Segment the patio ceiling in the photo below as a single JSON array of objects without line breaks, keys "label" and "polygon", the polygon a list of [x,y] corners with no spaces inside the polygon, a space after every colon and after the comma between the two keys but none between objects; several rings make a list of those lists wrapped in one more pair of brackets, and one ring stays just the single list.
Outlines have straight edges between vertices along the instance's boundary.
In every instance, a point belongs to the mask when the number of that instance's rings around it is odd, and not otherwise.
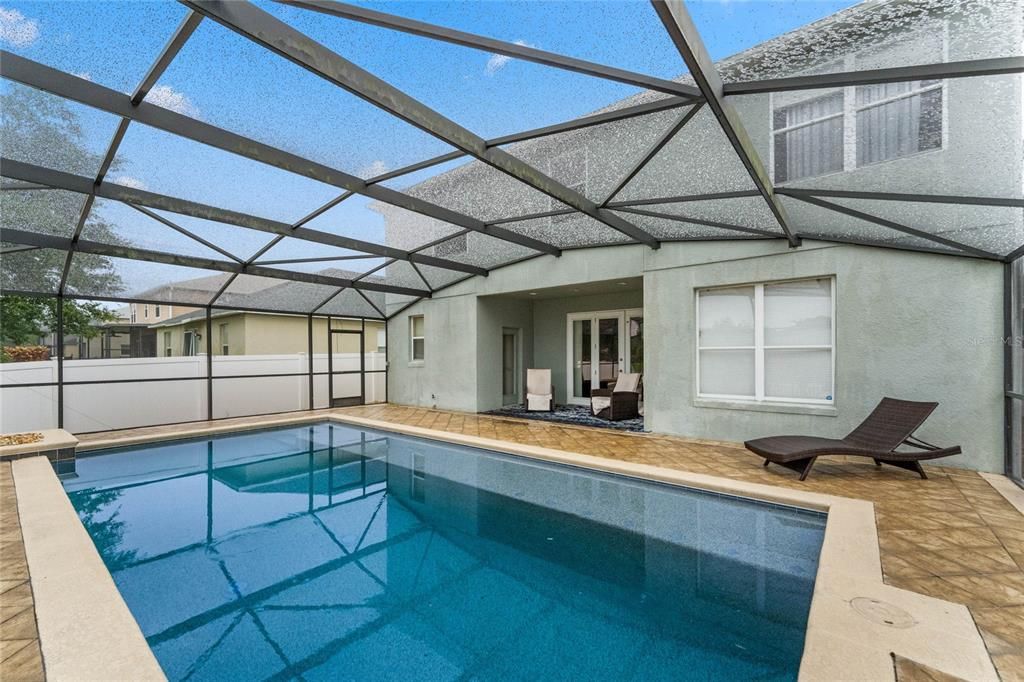
[{"label": "patio ceiling", "polygon": [[[803,238],[1009,262],[1024,255],[1024,208],[1020,95],[1024,68],[1019,7],[1014,0],[893,0],[856,5],[786,34],[757,36],[757,44],[715,64],[723,35],[680,2],[618,3],[604,17],[596,4],[532,3],[538,24],[560,23],[568,37],[546,36],[591,60],[485,35],[501,27],[502,6],[464,13],[469,31],[329,0],[285,0],[276,4],[187,0],[155,4],[109,2],[86,9],[74,3],[31,3],[0,57],[1,94],[18,109],[3,125],[0,285],[5,293],[142,301],[161,285],[206,279],[205,294],[183,286],[160,292],[157,301],[228,308],[232,291],[258,279],[283,280],[297,288],[277,292],[275,311],[383,317],[389,303],[414,302],[458,281],[534,257],[593,246],[729,239],[774,239],[798,249]],[[978,84],[970,114],[943,88],[943,135],[971,135],[979,142],[967,157],[940,150],[900,159],[900,171],[876,162],[782,183],[771,171],[775,130],[758,130],[783,98],[823,96],[880,84],[945,84],[966,79]],[[456,77],[485,56],[488,78],[515,60],[527,75],[501,98],[498,81],[465,85]],[[900,48],[907,35],[939,40],[943,62],[907,65]],[[643,73],[609,36],[642,43],[661,74]],[[844,56],[855,43],[884,56],[856,70]],[[1008,147],[987,124],[995,117],[1018,122]],[[584,182],[562,167],[567,154],[582,150]],[[42,44],[54,26],[88,39]],[[406,74],[400,64],[434,58],[430,72]],[[948,49],[950,24],[969,49]],[[507,130],[519,118],[538,124],[522,133]],[[378,75],[356,61],[391,67]],[[408,11],[431,15],[425,5]]]}]

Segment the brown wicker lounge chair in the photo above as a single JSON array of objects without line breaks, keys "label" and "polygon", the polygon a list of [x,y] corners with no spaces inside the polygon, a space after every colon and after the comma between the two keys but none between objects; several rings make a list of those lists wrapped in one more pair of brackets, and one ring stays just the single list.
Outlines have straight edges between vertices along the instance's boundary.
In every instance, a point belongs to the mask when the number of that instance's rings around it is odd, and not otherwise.
[{"label": "brown wicker lounge chair", "polygon": [[[833,455],[863,456],[872,458],[877,466],[887,464],[918,473],[922,479],[928,478],[919,462],[962,453],[960,446],[942,448],[925,442],[912,435],[936,408],[939,403],[906,401],[885,397],[858,427],[843,439],[834,439],[805,436],[779,436],[762,438],[744,442],[746,448],[765,458],[764,466],[774,463],[800,473],[800,481],[806,479],[818,456]],[[918,451],[895,451],[901,445],[913,446]]]}]

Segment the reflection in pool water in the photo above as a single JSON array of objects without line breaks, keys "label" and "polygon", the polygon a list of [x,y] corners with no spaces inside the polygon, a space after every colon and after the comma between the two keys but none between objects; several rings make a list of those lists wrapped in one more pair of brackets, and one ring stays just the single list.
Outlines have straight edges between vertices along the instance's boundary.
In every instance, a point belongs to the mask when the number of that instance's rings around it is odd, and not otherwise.
[{"label": "reflection in pool water", "polygon": [[169,679],[203,679],[795,679],[798,669],[825,518],[821,514],[616,477],[436,442],[327,423],[111,450],[78,459],[78,478],[64,482],[66,489]]}]

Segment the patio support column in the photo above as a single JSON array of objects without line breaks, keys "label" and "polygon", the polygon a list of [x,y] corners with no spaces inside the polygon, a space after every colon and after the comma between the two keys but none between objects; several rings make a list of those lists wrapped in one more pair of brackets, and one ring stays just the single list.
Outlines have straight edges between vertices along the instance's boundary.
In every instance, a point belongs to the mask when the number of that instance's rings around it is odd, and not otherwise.
[{"label": "patio support column", "polygon": [[327,349],[328,371],[328,386],[327,407],[332,409],[333,405],[333,346],[332,325],[332,317],[328,314],[327,321]]},{"label": "patio support column", "polygon": [[800,246],[800,240],[790,227],[786,212],[776,196],[768,173],[747,133],[739,115],[725,97],[723,83],[691,17],[682,0],[651,0],[652,4],[720,125],[757,188],[775,217],[792,247]]},{"label": "patio support column", "polygon": [[208,305],[205,310],[206,348],[206,373],[207,395],[207,420],[213,420],[213,385],[212,364],[213,360],[212,349],[212,308]]},{"label": "patio support column", "polygon": [[64,298],[62,295],[58,295],[56,301],[56,334],[55,338],[56,342],[57,366],[57,424],[58,428],[63,428],[64,424],[64,380],[63,376],[64,370],[63,364],[64,330],[63,312]]},{"label": "patio support column", "polygon": [[365,404],[365,376],[366,372],[365,365],[365,336],[366,328],[365,326],[366,318],[362,316],[361,321],[360,344],[359,354],[360,352],[360,388],[361,404]]},{"label": "patio support column", "polygon": [[307,338],[308,336],[308,401],[310,410],[314,410],[314,346],[313,333],[314,325],[312,312],[308,316]]}]

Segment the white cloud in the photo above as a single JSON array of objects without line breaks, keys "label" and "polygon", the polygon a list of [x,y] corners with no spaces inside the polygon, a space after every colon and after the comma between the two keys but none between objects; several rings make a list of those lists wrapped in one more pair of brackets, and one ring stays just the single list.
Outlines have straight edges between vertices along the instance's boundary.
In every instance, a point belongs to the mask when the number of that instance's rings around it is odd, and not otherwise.
[{"label": "white cloud", "polygon": [[188,96],[167,85],[155,85],[146,96],[145,101],[193,118],[200,118],[200,109],[192,102]]},{"label": "white cloud", "polygon": [[[508,56],[499,54],[491,54],[485,66],[485,74],[489,76],[493,76],[500,70],[507,65],[513,58]],[[516,45],[528,47],[535,47],[520,39],[515,41]]]},{"label": "white cloud", "polygon": [[389,169],[388,165],[382,160],[377,159],[366,166],[358,173],[362,178],[371,178],[382,174],[388,171]]},{"label": "white cloud", "polygon": [[5,9],[0,6],[0,42],[5,42],[20,47],[28,46],[39,38],[39,29],[38,24],[35,20],[27,18],[18,11]]},{"label": "white cloud", "polygon": [[89,81],[93,81],[91,74],[88,72],[76,72],[71,75],[77,76],[79,78]]},{"label": "white cloud", "polygon": [[148,190],[148,186],[142,181],[132,176],[122,175],[113,179],[114,183],[128,187],[141,190]]}]

